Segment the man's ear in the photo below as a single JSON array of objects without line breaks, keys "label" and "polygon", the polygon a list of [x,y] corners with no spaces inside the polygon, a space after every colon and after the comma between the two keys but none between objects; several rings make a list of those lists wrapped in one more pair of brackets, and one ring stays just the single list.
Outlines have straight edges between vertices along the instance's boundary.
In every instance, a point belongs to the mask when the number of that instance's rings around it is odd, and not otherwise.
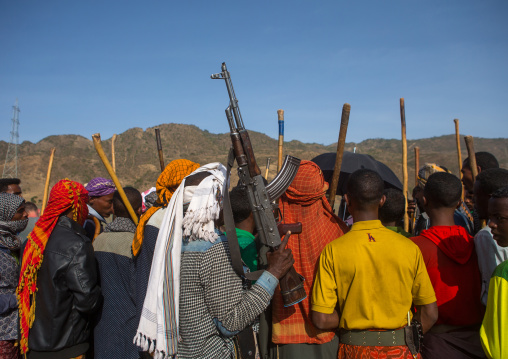
[{"label": "man's ear", "polygon": [[93,203],[95,202],[96,198],[97,197],[89,197],[89,199],[88,204],[93,207]]},{"label": "man's ear", "polygon": [[386,200],[386,196],[384,195],[383,195],[380,200],[379,203],[379,208],[381,208],[384,204]]},{"label": "man's ear", "polygon": [[142,206],[141,206],[134,212],[137,214],[138,218],[139,219],[142,213]]},{"label": "man's ear", "polygon": [[422,196],[423,202],[423,204],[422,204],[424,208],[425,209],[428,204],[428,202],[425,196]]},{"label": "man's ear", "polygon": [[482,170],[480,166],[478,164],[477,166],[477,174],[480,174]]}]

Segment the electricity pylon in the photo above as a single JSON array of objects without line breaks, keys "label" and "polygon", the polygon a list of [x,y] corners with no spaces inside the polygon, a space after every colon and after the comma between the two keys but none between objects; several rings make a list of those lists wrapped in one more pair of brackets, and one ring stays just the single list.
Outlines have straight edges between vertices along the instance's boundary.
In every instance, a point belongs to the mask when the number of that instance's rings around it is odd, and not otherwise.
[{"label": "electricity pylon", "polygon": [[19,112],[18,101],[17,98],[15,104],[13,108],[12,127],[10,140],[7,151],[2,177],[5,178],[18,178],[18,156],[19,134],[18,130],[19,124]]}]

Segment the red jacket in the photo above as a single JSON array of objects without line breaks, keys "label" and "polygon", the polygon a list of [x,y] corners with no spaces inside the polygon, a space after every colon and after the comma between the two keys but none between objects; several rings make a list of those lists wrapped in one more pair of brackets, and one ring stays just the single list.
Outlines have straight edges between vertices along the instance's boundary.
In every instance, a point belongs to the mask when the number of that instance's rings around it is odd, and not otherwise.
[{"label": "red jacket", "polygon": [[484,308],[480,301],[481,291],[481,279],[473,239],[462,226],[434,226],[422,232],[420,236],[411,238],[419,247],[422,253],[428,273],[436,294],[439,314],[436,324],[444,324],[462,326],[481,324],[484,313]]}]

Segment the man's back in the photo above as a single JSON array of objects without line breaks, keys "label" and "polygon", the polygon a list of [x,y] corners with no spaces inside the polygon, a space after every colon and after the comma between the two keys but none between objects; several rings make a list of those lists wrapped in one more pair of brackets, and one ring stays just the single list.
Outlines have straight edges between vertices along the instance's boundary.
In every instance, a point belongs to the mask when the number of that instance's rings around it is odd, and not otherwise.
[{"label": "man's back", "polygon": [[417,246],[405,237],[382,226],[379,220],[356,222],[348,233],[327,245],[322,253],[313,293],[313,307],[324,313],[331,313],[337,303],[340,314],[339,328],[348,330],[377,328],[386,329],[395,329],[407,325],[407,314],[413,302],[417,305],[425,305],[435,301],[435,296],[423,262],[423,258]]},{"label": "man's back", "polygon": [[[88,345],[90,330],[88,315],[98,308],[100,297],[100,289],[98,285],[95,259],[92,245],[81,226],[67,217],[61,216],[49,239],[44,252],[44,260],[38,273],[38,277],[35,313],[35,321],[29,333],[28,345],[30,349],[28,356],[34,358],[38,357],[36,352],[49,351],[54,352],[61,351],[70,357],[81,354]],[[61,358],[56,353],[53,358]]]},{"label": "man's back", "polygon": [[131,257],[131,248],[134,232],[102,232],[94,242],[95,255],[99,266],[99,271],[101,282],[101,287],[104,299],[102,310],[97,314],[97,323],[94,329],[95,358],[126,358],[138,358],[138,350],[133,341],[137,327],[135,297],[135,273],[133,261]]},{"label": "man's back", "polygon": [[476,254],[474,250],[474,243],[472,238],[462,226],[435,226],[423,231],[421,235],[412,239],[419,247],[422,253],[429,276],[436,293],[439,315],[436,325],[440,324],[455,325],[461,326],[479,324],[483,317],[483,311],[480,300],[481,283]]}]

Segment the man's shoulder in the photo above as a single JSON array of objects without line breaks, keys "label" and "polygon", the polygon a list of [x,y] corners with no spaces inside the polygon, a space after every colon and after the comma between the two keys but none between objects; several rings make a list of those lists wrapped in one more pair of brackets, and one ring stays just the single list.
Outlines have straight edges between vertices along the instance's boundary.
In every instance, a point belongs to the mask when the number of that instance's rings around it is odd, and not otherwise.
[{"label": "man's shoulder", "polygon": [[73,255],[71,254],[85,245],[91,245],[91,240],[87,237],[83,228],[76,222],[66,217],[60,217],[49,238],[45,251],[52,252],[56,252],[62,254]]},{"label": "man's shoulder", "polygon": [[508,281],[508,259],[497,266],[492,276],[495,277],[499,277],[505,280],[506,281]]},{"label": "man's shoulder", "polygon": [[160,208],[153,214],[152,214],[148,221],[146,225],[148,226],[152,226],[160,229],[167,207],[162,207],[164,208]]},{"label": "man's shoulder", "polygon": [[131,250],[132,242],[134,237],[134,233],[130,232],[103,232],[94,240],[93,245],[95,252],[110,252],[110,253],[122,255],[127,257],[131,257]]},{"label": "man's shoulder", "polygon": [[189,241],[185,239],[183,241],[182,248],[182,252],[186,253],[187,252],[211,253],[224,252],[229,250],[226,236],[224,234],[220,233],[217,239],[213,242],[208,241],[204,240],[197,240]]}]

